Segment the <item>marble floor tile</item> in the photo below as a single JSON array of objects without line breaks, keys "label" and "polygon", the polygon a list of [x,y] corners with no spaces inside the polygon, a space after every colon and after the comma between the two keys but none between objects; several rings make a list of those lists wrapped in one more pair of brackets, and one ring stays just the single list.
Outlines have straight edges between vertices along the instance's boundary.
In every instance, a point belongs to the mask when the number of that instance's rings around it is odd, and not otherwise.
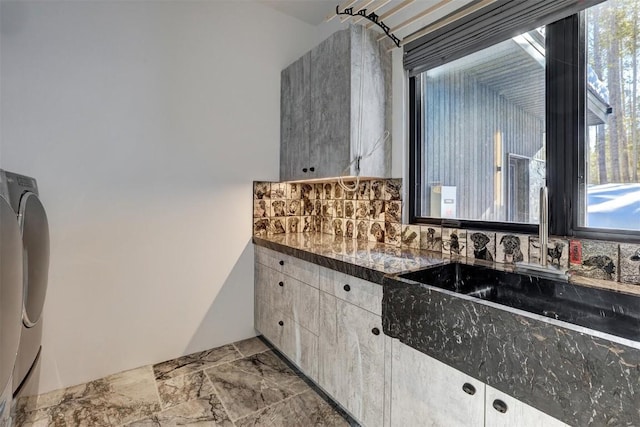
[{"label": "marble floor tile", "polygon": [[273,405],[258,412],[235,421],[236,427],[256,427],[265,426],[278,427],[301,426],[349,426],[349,423],[341,416],[325,401],[313,391],[310,390]]},{"label": "marble floor tile", "polygon": [[103,407],[112,425],[121,424],[147,416],[160,410],[156,386],[150,366],[140,368],[109,376],[102,380],[105,384],[101,394],[93,400],[98,408]]},{"label": "marble floor tile", "polygon": [[185,426],[214,427],[218,426],[231,427],[233,426],[219,399],[215,395],[211,395],[207,397],[202,397],[179,405],[155,414],[148,418],[133,422],[126,425],[128,427],[162,427]]},{"label": "marble floor tile", "polygon": [[265,343],[256,337],[215,349],[187,356],[152,366],[147,366],[113,375],[83,384],[20,400],[16,405],[15,427],[92,427],[111,426],[115,427],[178,426],[223,426],[227,427],[240,426],[335,426],[350,425],[343,417],[343,413],[336,410],[321,397]]},{"label": "marble floor tile", "polygon": [[163,380],[199,371],[213,366],[240,358],[240,354],[233,345],[227,345],[213,349],[188,355],[172,360],[153,365],[153,370],[157,380]]},{"label": "marble floor tile", "polygon": [[232,420],[237,419],[299,393],[309,389],[302,379],[271,351],[267,351],[226,364],[205,370],[211,380],[221,400],[225,406]]},{"label": "marble floor tile", "polygon": [[158,392],[163,410],[196,399],[205,398],[215,393],[213,386],[203,370],[195,373],[173,378],[163,381],[157,381]]},{"label": "marble floor tile", "polygon": [[47,408],[43,408],[28,412],[18,412],[15,419],[15,425],[22,427],[57,427],[76,426],[80,427],[101,426],[112,426],[108,416],[104,411],[97,411],[93,405],[91,400],[85,399],[61,402],[60,405]]},{"label": "marble floor tile", "polygon": [[147,366],[113,375],[84,384],[38,396],[31,412],[25,412],[18,409],[16,417],[16,425],[30,426],[34,425],[53,426],[104,426],[119,425],[137,419],[148,416],[160,410],[160,404],[151,367]]},{"label": "marble floor tile", "polygon": [[263,352],[269,350],[270,348],[267,344],[258,337],[253,337],[255,338],[251,338],[233,343],[237,350],[245,357],[251,356],[257,353]]}]

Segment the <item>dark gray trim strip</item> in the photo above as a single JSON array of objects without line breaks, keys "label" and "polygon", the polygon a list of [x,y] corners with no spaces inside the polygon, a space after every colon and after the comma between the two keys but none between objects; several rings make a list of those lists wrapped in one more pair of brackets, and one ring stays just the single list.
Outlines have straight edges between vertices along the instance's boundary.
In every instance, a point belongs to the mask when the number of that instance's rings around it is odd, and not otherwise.
[{"label": "dark gray trim strip", "polygon": [[445,26],[410,43],[405,46],[404,67],[413,75],[436,67],[533,29],[559,20],[602,2],[603,0],[500,0],[492,4]]}]

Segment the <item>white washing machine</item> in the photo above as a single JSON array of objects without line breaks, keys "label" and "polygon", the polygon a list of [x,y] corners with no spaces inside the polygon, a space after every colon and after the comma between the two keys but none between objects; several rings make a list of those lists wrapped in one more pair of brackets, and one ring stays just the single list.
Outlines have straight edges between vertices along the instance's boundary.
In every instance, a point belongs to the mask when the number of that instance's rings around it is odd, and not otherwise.
[{"label": "white washing machine", "polygon": [[20,339],[22,319],[23,276],[22,240],[18,223],[15,213],[6,198],[6,183],[0,170],[0,427],[11,426],[11,411],[13,391],[12,377]]},{"label": "white washing machine", "polygon": [[49,256],[49,233],[47,217],[43,206],[39,199],[36,179],[6,171],[5,172],[8,200],[17,218],[22,240],[23,286],[23,293],[21,329],[21,335],[13,375],[13,393],[14,397],[24,389],[34,375],[39,359],[42,337],[43,324],[42,313],[44,305],[48,280]]}]

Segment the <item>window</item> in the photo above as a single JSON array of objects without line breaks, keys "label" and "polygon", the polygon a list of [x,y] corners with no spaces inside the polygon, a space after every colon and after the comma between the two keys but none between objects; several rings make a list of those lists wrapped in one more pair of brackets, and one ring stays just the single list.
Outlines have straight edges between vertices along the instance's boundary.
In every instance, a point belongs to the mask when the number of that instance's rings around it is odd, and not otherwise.
[{"label": "window", "polygon": [[428,67],[410,69],[410,111],[411,147],[409,208],[412,222],[455,224],[466,228],[477,227],[536,232],[539,213],[539,190],[545,183],[549,187],[551,234],[594,238],[640,239],[640,133],[637,50],[640,28],[640,5],[622,0],[609,1],[540,27],[484,44],[481,49],[452,55],[442,64],[434,65],[433,56]]},{"label": "window", "polygon": [[421,142],[419,149],[420,187],[419,216],[424,217],[537,224],[538,220],[539,190],[545,179],[545,94],[544,27],[517,36],[420,74],[417,78],[422,108],[420,116]]},{"label": "window", "polygon": [[585,173],[580,183],[580,210],[578,214],[578,226],[591,228],[640,230],[640,121],[638,109],[638,41],[640,29],[639,3],[619,0],[612,0],[586,10],[587,63],[588,67],[587,83],[590,90],[587,105],[592,113],[587,115],[587,146],[583,160]]}]

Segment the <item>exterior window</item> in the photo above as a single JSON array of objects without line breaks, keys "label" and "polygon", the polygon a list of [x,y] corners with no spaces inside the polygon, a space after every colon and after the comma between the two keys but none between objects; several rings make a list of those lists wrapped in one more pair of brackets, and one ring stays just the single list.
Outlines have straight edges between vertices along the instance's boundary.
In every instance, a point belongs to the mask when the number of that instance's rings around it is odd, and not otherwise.
[{"label": "exterior window", "polygon": [[419,75],[422,112],[420,159],[421,165],[420,216],[424,217],[537,224],[539,214],[539,190],[545,180],[545,83],[544,28],[522,34]]},{"label": "exterior window", "polygon": [[612,0],[586,10],[586,25],[588,74],[587,79],[589,91],[587,98],[588,112],[586,116],[588,149],[584,150],[585,173],[579,185],[579,200],[578,225],[591,228],[640,230],[640,121],[638,109],[638,42],[640,26],[640,4],[621,0]]},{"label": "exterior window", "polygon": [[555,235],[640,242],[640,100],[638,47],[640,43],[640,2],[610,0],[570,16],[420,73],[410,78],[410,174],[409,221],[423,223],[439,223],[467,228],[499,229],[535,233],[539,220],[539,189],[545,185],[549,188],[550,232]]}]

